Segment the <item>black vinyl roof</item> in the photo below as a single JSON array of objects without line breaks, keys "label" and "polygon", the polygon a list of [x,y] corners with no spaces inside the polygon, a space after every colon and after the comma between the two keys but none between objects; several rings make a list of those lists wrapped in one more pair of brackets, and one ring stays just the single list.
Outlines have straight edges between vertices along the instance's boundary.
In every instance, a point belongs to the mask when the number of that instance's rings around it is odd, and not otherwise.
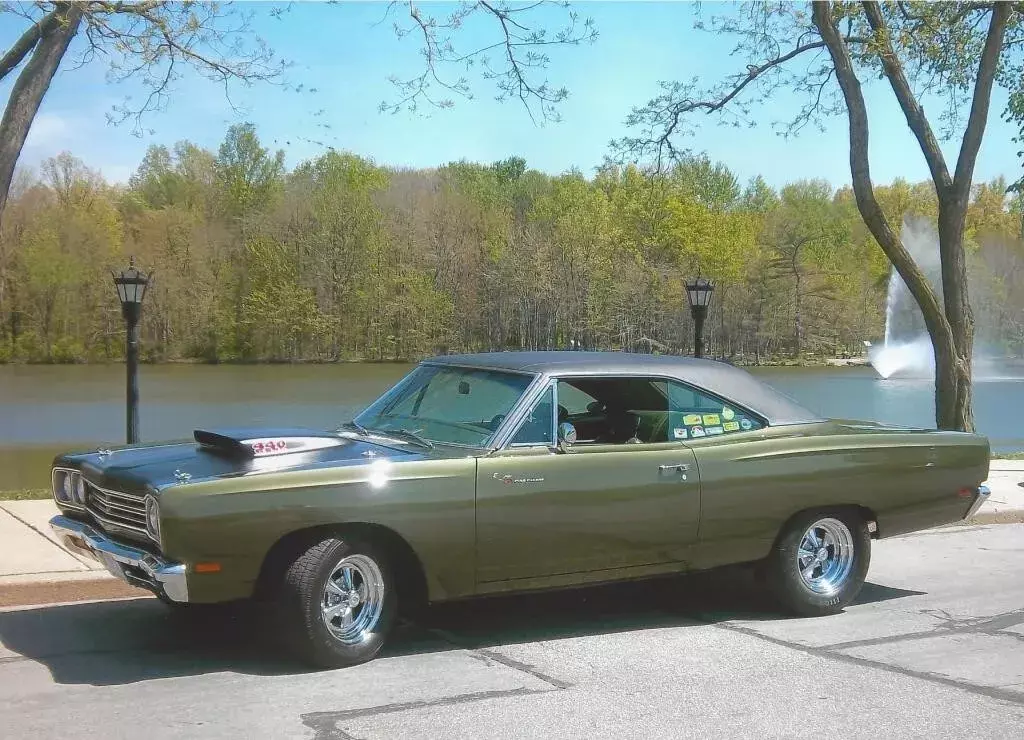
[{"label": "black vinyl roof", "polygon": [[763,417],[772,425],[795,424],[822,421],[822,417],[810,411],[742,369],[722,362],[688,357],[617,352],[558,351],[495,352],[437,356],[423,361],[432,364],[445,364],[554,375],[652,375],[670,378],[699,387],[748,409]]}]

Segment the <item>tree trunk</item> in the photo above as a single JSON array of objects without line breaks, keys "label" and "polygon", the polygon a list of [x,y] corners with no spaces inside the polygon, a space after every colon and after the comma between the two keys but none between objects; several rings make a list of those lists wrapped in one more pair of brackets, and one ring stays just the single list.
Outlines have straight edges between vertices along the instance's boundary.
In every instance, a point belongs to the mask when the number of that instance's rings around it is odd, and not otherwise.
[{"label": "tree trunk", "polygon": [[976,160],[987,123],[992,91],[1010,12],[1009,4],[996,4],[993,8],[983,51],[980,59],[971,107],[951,186],[944,190],[939,187],[939,248],[941,260],[945,315],[951,327],[956,355],[952,359],[953,389],[947,395],[944,406],[938,409],[942,428],[974,430],[972,403],[972,364],[974,333],[974,317],[969,300],[966,258],[963,243],[965,224]]},{"label": "tree trunk", "polygon": [[11,91],[0,126],[0,220],[2,217],[17,162],[31,126],[43,98],[79,26],[84,8],[78,3],[60,3],[56,12],[56,22],[46,25],[40,36],[30,60],[19,75]]},{"label": "tree trunk", "polygon": [[944,369],[943,377],[944,393],[938,394],[939,372],[936,373],[937,401],[937,421],[940,428],[970,431],[974,429],[972,402],[972,365],[974,330],[974,319],[969,300],[966,259],[963,240],[967,201],[957,199],[952,203],[943,203],[940,195],[940,210],[938,222],[939,248],[942,266],[944,308],[953,338],[954,354],[946,360],[950,366]]}]

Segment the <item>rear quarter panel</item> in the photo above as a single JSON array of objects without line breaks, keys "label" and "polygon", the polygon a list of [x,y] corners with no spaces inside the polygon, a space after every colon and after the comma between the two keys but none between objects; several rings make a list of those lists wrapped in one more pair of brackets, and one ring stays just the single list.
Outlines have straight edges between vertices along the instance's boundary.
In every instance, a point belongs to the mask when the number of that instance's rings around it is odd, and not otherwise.
[{"label": "rear quarter panel", "polygon": [[220,574],[189,574],[190,595],[197,601],[219,601],[250,596],[267,552],[282,537],[297,530],[331,524],[366,523],[388,527],[404,538],[418,555],[426,573],[430,599],[440,600],[467,595],[474,589],[475,458],[399,461],[386,467],[356,466],[249,475],[171,487],[161,494],[163,550],[169,557],[189,563],[213,561],[223,565]]},{"label": "rear quarter panel", "polygon": [[980,435],[922,430],[906,430],[826,422],[769,428],[759,432],[703,439],[689,443],[696,455],[701,483],[701,519],[695,563],[700,567],[765,558],[781,528],[790,517],[805,509],[854,504],[869,511],[878,522],[878,536],[886,537],[960,520],[965,514],[971,501],[957,494],[963,488],[976,486],[987,479],[989,455],[988,439]]}]

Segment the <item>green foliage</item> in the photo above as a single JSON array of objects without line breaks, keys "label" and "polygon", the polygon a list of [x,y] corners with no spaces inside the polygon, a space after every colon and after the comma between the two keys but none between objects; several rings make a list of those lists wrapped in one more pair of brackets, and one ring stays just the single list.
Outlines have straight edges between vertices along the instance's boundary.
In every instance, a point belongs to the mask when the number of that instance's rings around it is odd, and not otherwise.
[{"label": "green foliage", "polygon": [[246,123],[232,125],[219,149],[214,165],[218,186],[222,195],[226,212],[232,216],[240,216],[252,210],[266,207],[278,192],[284,171],[284,153],[281,149],[271,156],[269,150],[261,146],[253,124]]},{"label": "green foliage", "polygon": [[[570,347],[689,353],[693,331],[682,283],[699,272],[718,284],[705,332],[709,353],[751,363],[792,356],[850,354],[882,334],[889,263],[866,231],[848,187],[835,191],[819,180],[790,183],[777,192],[759,177],[742,187],[725,165],[694,156],[663,177],[633,167],[605,166],[592,178],[575,171],[551,178],[514,157],[488,165],[460,161],[430,171],[391,171],[352,154],[331,151],[284,172],[280,157],[265,150],[252,127],[232,127],[217,155],[186,142],[149,149],[127,188],[112,188],[68,154],[48,163],[43,176],[11,201],[0,240],[0,362],[77,362],[121,360],[125,332],[108,270],[122,267],[130,253],[154,277],[143,312],[142,349],[144,360],[261,361],[412,359],[437,352]],[[1008,353],[1024,354],[1024,250],[1020,243],[1021,199],[1004,197],[1005,182],[976,185],[968,218],[979,325],[999,327],[986,341]],[[892,221],[936,214],[934,190],[928,186],[898,181],[875,189]]]},{"label": "green foliage", "polygon": [[301,283],[296,258],[286,246],[266,237],[252,239],[246,246],[248,271],[247,290],[241,302],[241,313],[239,317],[239,331],[245,338],[245,358],[262,358],[277,360],[303,356],[305,348],[318,337],[324,326],[324,322],[311,289]]},{"label": "green foliage", "polygon": [[499,181],[503,184],[512,183],[517,181],[524,175],[526,168],[526,163],[525,159],[516,156],[507,158],[494,163],[493,168],[497,174]]},{"label": "green foliage", "polygon": [[681,195],[713,211],[721,211],[732,207],[740,197],[740,187],[737,178],[723,163],[713,163],[705,154],[698,157],[687,157],[675,165],[668,178],[672,186],[679,189]]}]

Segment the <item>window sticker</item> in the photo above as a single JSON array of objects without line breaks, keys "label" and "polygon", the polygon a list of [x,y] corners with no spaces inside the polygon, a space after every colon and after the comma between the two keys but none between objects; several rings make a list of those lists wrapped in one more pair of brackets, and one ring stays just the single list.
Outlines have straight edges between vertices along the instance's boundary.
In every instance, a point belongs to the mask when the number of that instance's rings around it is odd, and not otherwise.
[{"label": "window sticker", "polygon": [[731,421],[735,418],[735,414],[734,410],[730,407],[724,406],[721,413],[722,419],[727,421]]},{"label": "window sticker", "polygon": [[673,437],[676,439],[686,439],[688,436],[686,428],[673,428]]},{"label": "window sticker", "polygon": [[753,424],[750,420],[742,416],[739,422],[740,426],[744,431],[752,429]]},{"label": "window sticker", "polygon": [[690,430],[691,437],[696,438],[705,436],[705,432],[702,426],[693,426]]},{"label": "window sticker", "polygon": [[702,424],[701,416],[698,414],[687,414],[683,416],[683,424],[689,426]]},{"label": "window sticker", "polygon": [[717,414],[703,414],[703,423],[705,426],[710,425],[718,425],[720,422],[720,416]]},{"label": "window sticker", "polygon": [[716,435],[720,435],[724,433],[723,426],[711,426],[706,428],[706,434],[710,436]]},{"label": "window sticker", "polygon": [[723,423],[722,427],[726,432],[737,431],[741,428],[739,422],[733,421],[728,421]]}]

